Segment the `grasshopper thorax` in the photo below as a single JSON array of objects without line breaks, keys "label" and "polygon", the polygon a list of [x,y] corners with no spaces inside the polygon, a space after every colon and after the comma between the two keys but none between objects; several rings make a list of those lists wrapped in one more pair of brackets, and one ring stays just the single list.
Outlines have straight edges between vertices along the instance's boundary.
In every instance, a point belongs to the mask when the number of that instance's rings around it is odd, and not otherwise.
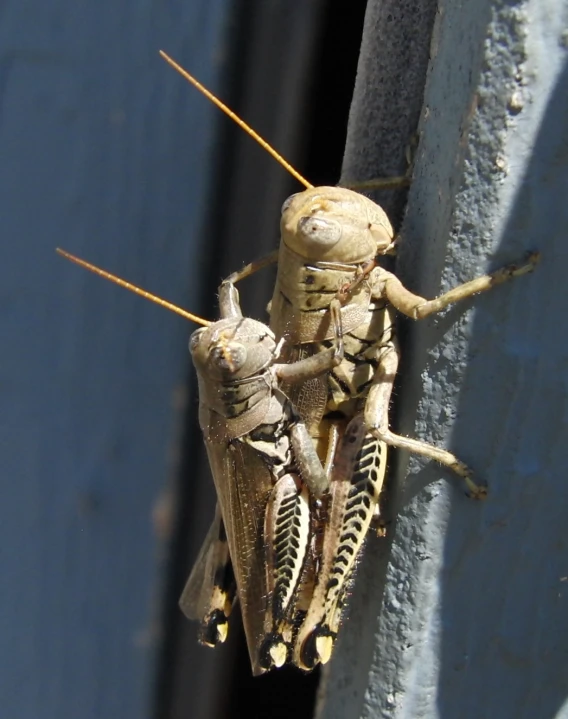
[{"label": "grasshopper thorax", "polygon": [[223,319],[206,328],[200,328],[191,335],[189,346],[192,357],[198,373],[215,381],[226,383],[243,380],[257,375],[271,365],[275,358],[276,350],[276,343],[274,335],[266,325],[251,319],[239,317]]},{"label": "grasshopper thorax", "polygon": [[360,263],[368,261],[388,251],[392,246],[394,234],[390,223],[384,211],[367,197],[346,188],[325,186],[315,187],[293,195],[286,200],[282,208],[281,229],[282,240],[287,247],[308,260],[347,263]]}]

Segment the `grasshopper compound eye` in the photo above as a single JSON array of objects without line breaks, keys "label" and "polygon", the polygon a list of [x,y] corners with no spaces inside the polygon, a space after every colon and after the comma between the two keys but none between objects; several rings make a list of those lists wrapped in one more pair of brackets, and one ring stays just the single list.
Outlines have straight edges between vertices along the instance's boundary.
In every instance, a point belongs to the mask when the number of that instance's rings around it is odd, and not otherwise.
[{"label": "grasshopper compound eye", "polygon": [[342,234],[342,230],[341,226],[338,222],[310,216],[302,216],[298,222],[298,233],[300,233],[308,244],[312,244],[324,248],[331,247],[336,244],[340,239]]},{"label": "grasshopper compound eye", "polygon": [[283,213],[288,210],[292,202],[297,196],[300,193],[294,193],[285,200],[281,208],[281,214],[285,214]]},{"label": "grasshopper compound eye", "polygon": [[203,334],[205,332],[205,328],[199,328],[191,334],[189,341],[189,350],[192,355],[199,345]]}]

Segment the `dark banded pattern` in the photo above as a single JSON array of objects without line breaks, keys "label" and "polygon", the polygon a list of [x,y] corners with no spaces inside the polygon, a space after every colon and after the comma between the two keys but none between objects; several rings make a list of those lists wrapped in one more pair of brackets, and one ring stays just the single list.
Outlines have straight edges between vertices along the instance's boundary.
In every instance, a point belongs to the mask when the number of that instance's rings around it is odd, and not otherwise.
[{"label": "dark banded pattern", "polygon": [[330,618],[332,610],[328,607],[335,608],[345,582],[363,545],[367,531],[373,517],[375,508],[378,503],[386,466],[386,445],[377,441],[372,435],[366,434],[361,448],[357,456],[354,471],[350,481],[351,485],[344,506],[340,533],[334,562],[331,567],[327,587],[325,616]]},{"label": "dark banded pattern", "polygon": [[386,470],[387,449],[385,444],[376,440],[371,434],[366,432],[362,417],[359,415],[349,423],[336,455],[336,463],[332,473],[329,517],[326,523],[321,555],[322,559],[312,602],[298,638],[295,653],[296,662],[305,669],[311,669],[318,663],[325,663],[331,655],[347,592],[370,525],[375,516]]},{"label": "dark banded pattern", "polygon": [[[385,349],[391,346],[395,338],[394,311],[382,300],[371,302],[365,320],[356,328],[343,334],[344,358],[340,364],[323,377],[296,385],[284,384],[283,389],[299,412],[313,437],[318,434],[321,423],[332,413],[339,412],[349,421],[361,409],[369,389],[372,384]],[[331,339],[315,343],[298,345],[287,349],[286,361],[292,362],[330,348],[332,344]]]},{"label": "dark banded pattern", "polygon": [[295,598],[308,547],[310,532],[310,516],[308,491],[301,483],[298,477],[287,474],[276,483],[266,509],[265,537],[267,544],[267,583],[271,597],[265,624],[266,636],[260,651],[260,665],[267,670],[271,666],[280,666],[289,658],[293,629]]}]

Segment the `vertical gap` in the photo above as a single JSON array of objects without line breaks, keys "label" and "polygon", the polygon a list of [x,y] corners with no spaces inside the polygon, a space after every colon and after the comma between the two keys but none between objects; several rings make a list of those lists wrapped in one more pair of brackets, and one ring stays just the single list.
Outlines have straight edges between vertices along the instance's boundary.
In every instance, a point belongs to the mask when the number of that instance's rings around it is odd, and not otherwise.
[{"label": "vertical gap", "polygon": [[[210,471],[197,415],[197,381],[188,356],[188,405],[185,412],[184,429],[181,439],[181,457],[175,488],[175,529],[169,546],[162,603],[161,622],[163,637],[156,669],[152,716],[156,719],[167,719],[182,716],[194,717],[192,691],[194,687],[188,689],[185,674],[192,671],[192,665],[184,661],[186,654],[194,654],[193,646],[197,641],[197,627],[186,619],[179,608],[178,601],[188,575],[189,551],[188,534],[194,521],[199,500],[197,488],[200,482],[211,483]],[[240,130],[221,113],[213,112],[215,146],[212,152],[214,169],[211,174],[214,184],[207,194],[211,209],[204,213],[203,233],[207,236],[208,250],[204,258],[197,258],[203,269],[201,299],[194,312],[208,318],[212,315],[212,298],[216,297],[219,271],[217,258],[222,254],[227,216],[222,212],[224,197],[231,182],[235,159],[235,137]],[[225,103],[238,114],[247,63],[248,0],[236,0],[227,22],[226,41],[226,56],[232,59],[224,66],[220,95]],[[189,643],[192,648],[190,652],[186,651]]]},{"label": "vertical gap", "polygon": [[[305,105],[308,114],[303,118],[304,131],[300,140],[305,159],[301,164],[305,174],[314,184],[335,185],[339,179],[345,143],[348,116],[353,90],[361,40],[366,2],[355,2],[349,5],[349,12],[329,0],[322,11],[323,25],[320,29],[312,76],[308,86],[308,95]],[[252,677],[246,643],[241,632],[237,657],[231,679],[233,684],[227,688],[226,712],[222,718],[245,716],[249,719],[269,717],[273,719],[308,719],[313,716],[316,692],[319,679],[319,670],[305,675],[295,668],[286,667],[259,677]]]},{"label": "vertical gap", "polygon": [[366,1],[351,2],[349,12],[329,0],[324,14],[325,24],[322,30],[315,68],[306,104],[309,114],[306,118],[307,128],[304,144],[306,161],[305,170],[306,175],[314,185],[335,185],[339,180],[345,145],[348,118],[355,80],[362,35]]},{"label": "vertical gap", "polygon": [[[156,677],[153,716],[160,719],[245,716],[249,719],[259,717],[307,719],[313,715],[319,671],[306,675],[293,668],[284,668],[256,678],[252,677],[249,657],[239,618],[232,616],[228,645],[212,650],[195,649],[197,628],[184,618],[177,605],[188,572],[188,539],[198,504],[198,482],[212,483],[198,425],[195,376],[191,367],[189,385],[190,402],[186,414],[186,428],[182,441],[183,453],[176,490],[176,531],[171,543],[162,616],[163,639]],[[349,106],[351,101],[361,40],[366,0],[352,2],[348,11],[329,0],[325,0],[322,5],[315,49],[307,83],[306,115],[298,120],[297,143],[303,150],[302,170],[314,184],[336,184],[339,178],[344,148]],[[240,130],[218,115],[214,159],[216,184],[209,193],[209,210],[205,217],[204,230],[208,242],[206,260],[199,260],[204,269],[203,302],[196,310],[209,317],[225,250],[223,243],[230,234],[227,225],[230,219],[224,210],[235,173],[235,144]],[[240,0],[234,7],[227,34],[227,58],[222,93],[223,100],[238,113],[244,93],[250,49],[251,12],[255,2]],[[196,665],[204,674],[191,681]]]}]

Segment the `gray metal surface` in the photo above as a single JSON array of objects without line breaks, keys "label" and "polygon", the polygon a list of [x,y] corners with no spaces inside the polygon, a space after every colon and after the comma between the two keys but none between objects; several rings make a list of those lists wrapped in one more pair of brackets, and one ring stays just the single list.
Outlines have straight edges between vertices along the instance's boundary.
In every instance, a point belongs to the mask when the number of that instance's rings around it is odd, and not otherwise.
[{"label": "gray metal surface", "polygon": [[89,0],[85,2],[3,2],[0,30],[0,87],[3,117],[0,125],[1,309],[1,468],[0,715],[9,719],[137,718],[149,716],[155,648],[159,637],[157,606],[161,587],[160,554],[169,530],[167,494],[188,359],[189,324],[66,262],[54,253],[59,245],[178,303],[195,309],[200,272],[200,226],[209,174],[214,109],[160,60],[157,49],[164,47],[214,89],[220,71],[226,0],[160,3]]},{"label": "gray metal surface", "polygon": [[[440,1],[434,32],[414,177],[403,227],[398,271],[407,286],[431,297],[488,269],[519,259],[528,249],[540,249],[543,261],[535,273],[422,323],[402,322],[404,359],[396,398],[396,430],[450,447],[490,484],[490,496],[484,505],[469,501],[453,478],[432,463],[397,457],[390,499],[396,516],[386,541],[370,540],[350,602],[350,612],[321,691],[318,717],[329,719],[359,717],[544,719],[567,716],[568,672],[568,560],[566,541],[566,468],[568,343],[565,316],[568,299],[566,279],[568,210],[568,71],[566,60],[568,6],[559,0],[459,3]],[[356,93],[351,118],[372,117],[381,95]],[[359,71],[373,73],[381,65],[363,54]],[[378,85],[377,79],[361,78],[357,85]],[[366,38],[364,54],[380,43]],[[374,138],[371,126],[366,141],[372,153]],[[352,162],[353,151],[348,144],[346,163]],[[359,145],[355,161],[366,153]],[[379,3],[370,2],[370,17]]]}]

